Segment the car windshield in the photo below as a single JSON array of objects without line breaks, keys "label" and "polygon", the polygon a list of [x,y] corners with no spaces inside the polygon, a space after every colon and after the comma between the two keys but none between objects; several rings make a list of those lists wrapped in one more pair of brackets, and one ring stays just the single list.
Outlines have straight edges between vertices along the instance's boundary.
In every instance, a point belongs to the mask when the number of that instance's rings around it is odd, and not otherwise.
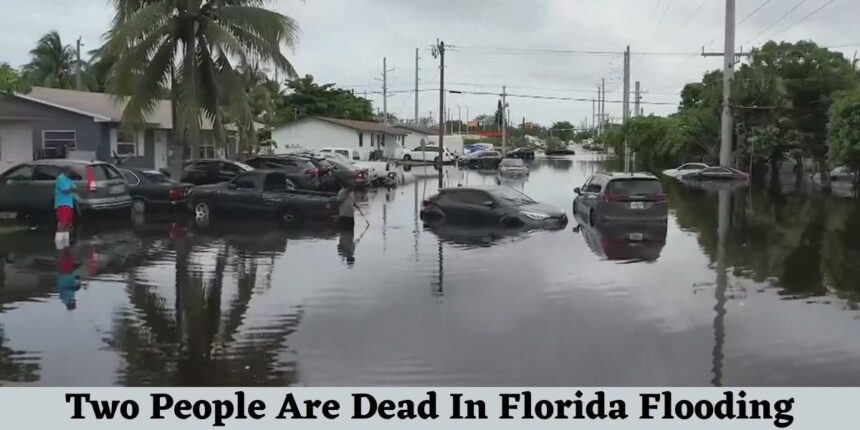
[{"label": "car windshield", "polygon": [[625,179],[619,180],[618,179],[610,181],[607,192],[610,194],[627,195],[655,195],[663,193],[661,183],[655,179]]},{"label": "car windshield", "polygon": [[533,199],[520,192],[510,188],[504,187],[490,191],[491,194],[500,200],[515,205],[523,205],[536,203]]},{"label": "car windshield", "polygon": [[524,166],[524,162],[522,160],[518,159],[506,159],[501,162],[501,166],[508,167],[520,167]]},{"label": "car windshield", "polygon": [[150,181],[154,183],[161,184],[167,184],[176,182],[167,176],[160,172],[156,171],[143,171],[142,174]]}]

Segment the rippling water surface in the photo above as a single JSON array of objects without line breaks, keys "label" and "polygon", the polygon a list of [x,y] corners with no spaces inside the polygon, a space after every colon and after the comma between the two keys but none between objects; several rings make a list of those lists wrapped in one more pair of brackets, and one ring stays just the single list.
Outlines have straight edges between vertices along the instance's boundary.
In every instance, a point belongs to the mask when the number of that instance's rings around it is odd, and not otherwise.
[{"label": "rippling water surface", "polygon": [[[391,191],[373,190],[359,200],[370,227],[358,219],[354,235],[341,234],[328,225],[287,232],[261,222],[218,222],[206,232],[159,220],[135,227],[129,225],[87,226],[67,254],[55,251],[52,234],[9,225],[0,228],[0,385],[306,385],[315,386],[410,385],[504,386],[795,385],[860,385],[860,325],[857,301],[860,283],[860,206],[852,202],[813,194],[790,182],[740,191],[692,189],[665,182],[671,211],[667,225],[578,226],[575,217],[563,231],[529,232],[455,226],[427,230],[417,216],[423,198],[436,192],[433,168],[409,171],[410,181]],[[590,174],[611,164],[586,156],[536,159],[529,179],[503,182],[570,213],[574,189]],[[495,184],[495,173],[448,169],[446,184]]]}]

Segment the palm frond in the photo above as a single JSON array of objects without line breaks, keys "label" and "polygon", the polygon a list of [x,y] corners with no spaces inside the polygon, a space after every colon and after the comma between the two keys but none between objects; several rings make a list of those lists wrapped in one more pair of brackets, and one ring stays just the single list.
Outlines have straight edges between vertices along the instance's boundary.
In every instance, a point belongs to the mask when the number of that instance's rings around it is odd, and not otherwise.
[{"label": "palm frond", "polygon": [[146,68],[136,81],[133,91],[124,110],[122,121],[124,126],[132,128],[143,124],[146,120],[155,110],[160,102],[163,91],[168,82],[173,64],[176,50],[170,43],[164,43],[156,52],[148,63]]}]

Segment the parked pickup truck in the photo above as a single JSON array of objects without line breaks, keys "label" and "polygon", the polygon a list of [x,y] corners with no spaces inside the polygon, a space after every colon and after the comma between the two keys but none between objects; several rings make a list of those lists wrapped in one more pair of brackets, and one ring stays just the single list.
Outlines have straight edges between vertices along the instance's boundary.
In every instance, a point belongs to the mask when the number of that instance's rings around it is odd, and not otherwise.
[{"label": "parked pickup truck", "polygon": [[187,199],[199,227],[209,225],[213,214],[236,215],[244,217],[256,215],[273,218],[283,227],[295,227],[307,220],[321,220],[333,217],[337,210],[336,194],[301,190],[290,187],[287,176],[283,172],[267,170],[253,170],[241,174],[229,182],[194,187],[188,192]]}]

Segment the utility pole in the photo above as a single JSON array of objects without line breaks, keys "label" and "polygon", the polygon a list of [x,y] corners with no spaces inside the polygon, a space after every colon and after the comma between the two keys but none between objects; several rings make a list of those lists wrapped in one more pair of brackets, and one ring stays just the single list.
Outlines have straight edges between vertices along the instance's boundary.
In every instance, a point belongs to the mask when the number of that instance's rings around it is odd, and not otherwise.
[{"label": "utility pole", "polygon": [[457,106],[458,116],[458,134],[462,134],[462,116],[461,105],[458,104]]},{"label": "utility pole", "polygon": [[506,90],[506,86],[503,86],[502,99],[501,119],[502,127],[502,156],[506,155],[506,151],[507,135],[506,131],[507,117],[507,110],[508,106],[506,100],[507,95]]},{"label": "utility pole", "polygon": [[76,44],[76,64],[75,68],[76,82],[76,89],[82,92],[83,88],[82,83],[81,50],[82,43],[81,42],[81,37],[78,37]]},{"label": "utility pole", "polygon": [[[630,48],[628,45],[624,53],[624,70],[623,93],[623,101],[622,124],[627,125],[630,115]],[[630,171],[630,157],[626,135],[626,131],[625,129],[624,150],[624,161],[625,171]]]},{"label": "utility pole", "polygon": [[601,128],[602,132],[605,132],[605,126],[608,121],[605,108],[606,102],[605,78],[601,80],[601,96],[600,117],[599,119],[601,124]]},{"label": "utility pole", "polygon": [[417,127],[419,120],[419,58],[419,48],[416,48],[415,53],[415,78],[414,113],[414,122]]},{"label": "utility pole", "polygon": [[640,81],[635,81],[635,92],[634,117],[638,117],[642,115],[640,108],[641,96],[641,90]]},{"label": "utility pole", "polygon": [[735,44],[735,27],[736,21],[735,0],[726,0],[725,44],[724,49],[723,101],[722,118],[720,156],[720,165],[724,167],[728,167],[732,165],[732,155],[733,133],[734,127],[731,106],[731,95],[734,78],[734,73],[733,69],[735,58],[734,46]]},{"label": "utility pole", "polygon": [[726,0],[725,44],[723,53],[711,53],[702,51],[702,57],[723,57],[724,62],[723,77],[723,102],[721,128],[720,165],[730,168],[732,164],[732,152],[734,132],[734,128],[731,101],[731,95],[734,78],[734,64],[744,57],[750,56],[749,52],[735,52],[734,46],[735,42],[735,23],[736,17],[735,0]]},{"label": "utility pole", "polygon": [[596,99],[592,99],[592,128],[595,129],[596,129]]},{"label": "utility pole", "polygon": [[469,128],[470,116],[469,111],[469,107],[467,104],[466,109],[466,134],[469,134]]},{"label": "utility pole", "polygon": [[445,62],[445,48],[444,41],[439,41],[433,51],[434,59],[438,55],[440,59],[440,106],[439,113],[440,117],[439,138],[439,151],[438,155],[440,166],[439,164],[438,185],[440,190],[443,186],[443,170],[442,166],[443,154],[444,128],[444,123],[445,101],[445,86],[444,82]]},{"label": "utility pole", "polygon": [[[383,80],[383,122],[382,120],[383,125],[388,125],[387,94],[387,75],[389,71],[393,71],[393,69],[387,69],[387,59],[385,56],[383,59]],[[377,150],[381,150],[387,146],[386,138],[386,134],[384,132],[382,135],[382,142],[377,144]]]}]

